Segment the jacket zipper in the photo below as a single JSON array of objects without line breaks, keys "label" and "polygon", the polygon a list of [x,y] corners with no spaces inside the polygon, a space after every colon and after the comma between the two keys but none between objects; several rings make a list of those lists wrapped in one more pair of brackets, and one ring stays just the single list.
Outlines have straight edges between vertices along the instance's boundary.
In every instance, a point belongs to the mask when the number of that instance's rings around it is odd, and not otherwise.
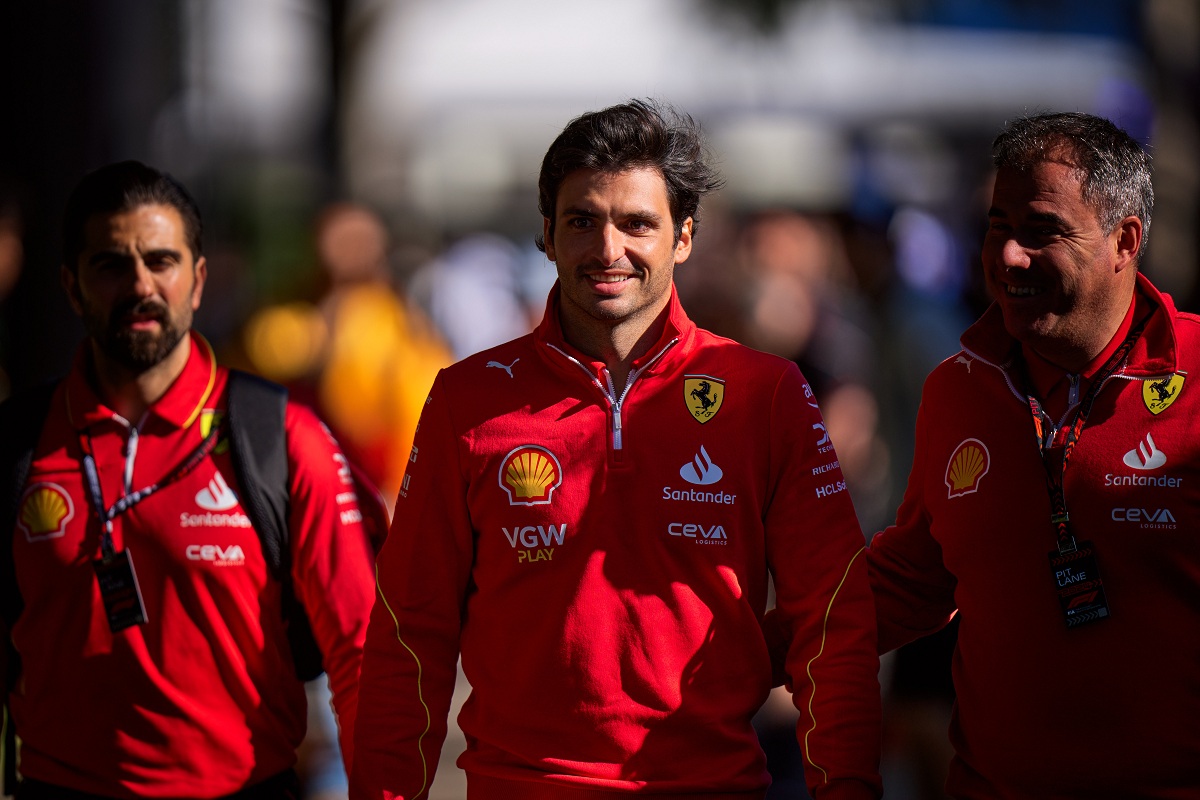
[{"label": "jacket zipper", "polygon": [[590,382],[599,389],[611,408],[613,420],[612,435],[614,450],[623,450],[622,419],[622,408],[623,402],[629,391],[641,374],[655,363],[678,342],[678,337],[671,340],[656,354],[639,368],[630,372],[622,392],[618,396],[607,368],[601,369],[605,378],[605,383],[601,383],[591,371],[577,359],[551,343],[547,342],[549,347],[576,365],[587,375]]},{"label": "jacket zipper", "polygon": [[[993,363],[964,347],[961,351],[979,362],[996,369],[1001,372],[1010,390],[1017,399],[1023,402],[1027,402],[1027,397],[1014,384],[1006,367]],[[1068,377],[1070,384],[1068,394],[1068,406],[1053,435],[1057,435],[1057,428],[1062,426],[1080,402],[1079,392],[1081,381],[1080,375],[1071,373]],[[1124,374],[1125,367],[1123,365],[1120,370],[1114,372],[1106,377],[1097,391],[1101,390],[1105,384],[1114,378],[1128,378]]]}]

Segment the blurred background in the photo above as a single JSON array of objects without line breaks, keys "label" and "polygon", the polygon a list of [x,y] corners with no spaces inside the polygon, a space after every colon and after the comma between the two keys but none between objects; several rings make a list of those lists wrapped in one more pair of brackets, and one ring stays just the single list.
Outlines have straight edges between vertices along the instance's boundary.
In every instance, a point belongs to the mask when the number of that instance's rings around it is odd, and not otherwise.
[{"label": "blurred background", "polygon": [[[1185,310],[1198,310],[1196,257],[1200,226],[1200,5],[1190,0],[614,0],[593,4],[522,0],[54,0],[0,6],[0,396],[64,372],[83,332],[58,288],[59,224],[66,195],[86,170],[132,157],[170,171],[193,191],[203,209],[210,279],[197,325],[227,361],[279,379],[320,410],[346,447],[393,499],[421,402],[438,367],[529,330],[540,317],[555,270],[531,243],[542,227],[536,204],[536,173],[547,145],[570,117],[632,97],[655,97],[688,112],[703,124],[728,186],[705,203],[694,256],[676,275],[685,305],[700,325],[795,360],[815,386],[867,537],[890,522],[908,474],[912,425],[924,375],[957,348],[957,335],[987,305],[976,264],[991,180],[987,146],[1007,118],[1043,110],[1081,110],[1108,116],[1146,144],[1155,159],[1157,203],[1146,271]],[[889,798],[939,798],[947,751],[951,631],[885,658],[885,778]],[[788,699],[776,695],[758,718],[777,782],[772,797],[802,796]],[[310,796],[345,793],[336,775],[320,772],[322,741],[313,735]],[[462,739],[451,738],[434,796],[464,796],[453,762]],[[314,731],[329,723],[316,685]]]}]

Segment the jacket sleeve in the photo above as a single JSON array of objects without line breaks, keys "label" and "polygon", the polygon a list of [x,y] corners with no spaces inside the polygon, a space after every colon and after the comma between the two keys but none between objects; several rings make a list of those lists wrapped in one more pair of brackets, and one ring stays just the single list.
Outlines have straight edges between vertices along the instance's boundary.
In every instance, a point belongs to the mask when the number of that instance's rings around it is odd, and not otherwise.
[{"label": "jacket sleeve", "polygon": [[346,458],[328,431],[310,409],[289,403],[286,422],[291,493],[289,529],[294,532],[292,577],[296,593],[304,607],[321,654],[332,693],[344,765],[349,769],[353,756],[351,736],[354,726],[362,649],[373,598],[372,551],[363,527],[357,498]]},{"label": "jacket sleeve", "polygon": [[377,562],[377,597],[367,635],[356,736],[356,755],[351,778],[351,797],[357,800],[425,799],[433,780],[447,728],[447,719],[455,683],[460,631],[474,554],[474,539],[467,507],[467,481],[460,466],[458,437],[452,426],[443,374],[439,375],[422,414],[408,467],[396,505],[392,527]]},{"label": "jacket sleeve", "polygon": [[792,634],[785,660],[800,718],[797,729],[809,791],[815,799],[879,797],[882,791],[879,773],[881,718],[874,610],[867,579],[864,540],[834,451],[809,386],[794,364],[788,366],[776,388],[771,411],[771,493],[765,519],[769,562],[775,583],[777,614],[782,617],[782,628]]},{"label": "jacket sleeve", "polygon": [[914,458],[905,493],[894,524],[872,538],[867,556],[871,584],[875,600],[880,653],[885,653],[920,637],[935,632],[947,624],[956,611],[955,591],[956,579],[944,566],[941,547],[931,534],[931,518],[924,492],[928,460],[928,424],[924,403],[917,417]]}]

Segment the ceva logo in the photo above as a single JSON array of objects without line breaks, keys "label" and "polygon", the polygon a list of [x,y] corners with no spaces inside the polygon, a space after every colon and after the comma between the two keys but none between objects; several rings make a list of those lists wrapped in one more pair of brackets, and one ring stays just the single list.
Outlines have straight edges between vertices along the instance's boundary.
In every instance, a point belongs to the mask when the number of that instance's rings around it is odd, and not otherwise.
[{"label": "ceva logo", "polygon": [[218,566],[241,565],[245,563],[245,557],[243,549],[236,543],[225,548],[218,545],[191,545],[186,548],[186,556],[189,560],[210,562]]}]

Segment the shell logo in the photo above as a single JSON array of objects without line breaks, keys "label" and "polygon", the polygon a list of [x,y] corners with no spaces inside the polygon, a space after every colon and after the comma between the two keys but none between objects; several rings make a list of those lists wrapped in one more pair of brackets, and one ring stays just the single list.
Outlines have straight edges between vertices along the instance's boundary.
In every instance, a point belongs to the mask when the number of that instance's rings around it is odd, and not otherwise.
[{"label": "shell logo", "polygon": [[969,438],[958,445],[949,459],[945,479],[948,490],[948,498],[954,498],[978,491],[981,479],[986,475],[990,467],[990,455],[986,446],[979,439]]},{"label": "shell logo", "polygon": [[65,489],[55,483],[37,483],[30,486],[23,495],[17,521],[18,525],[25,534],[28,541],[32,542],[61,537],[65,534],[66,525],[74,516],[73,502]]},{"label": "shell logo", "polygon": [[550,503],[553,492],[562,483],[562,470],[558,458],[546,448],[533,445],[525,445],[512,450],[502,461],[498,477],[500,486],[508,493],[510,505],[541,505]]}]

